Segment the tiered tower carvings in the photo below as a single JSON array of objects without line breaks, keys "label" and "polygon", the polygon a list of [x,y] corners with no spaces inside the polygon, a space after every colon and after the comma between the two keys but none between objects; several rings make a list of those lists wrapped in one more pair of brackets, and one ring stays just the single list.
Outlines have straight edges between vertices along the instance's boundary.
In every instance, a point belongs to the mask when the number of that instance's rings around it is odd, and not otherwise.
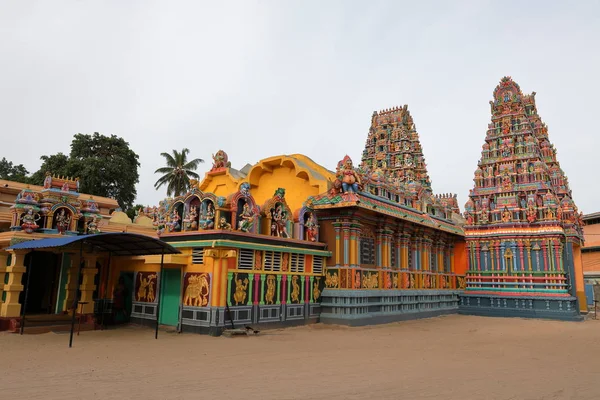
[{"label": "tiered tower carvings", "polygon": [[572,318],[578,315],[578,306],[585,307],[585,303],[577,305],[576,296],[583,288],[576,287],[577,276],[582,273],[578,250],[582,242],[581,219],[572,199],[567,179],[556,158],[556,151],[548,138],[548,128],[539,117],[535,103],[535,92],[524,96],[519,86],[509,77],[504,77],[494,91],[494,100],[490,102],[492,116],[474,179],[475,184],[465,208],[465,231],[467,242],[469,265],[466,294],[462,301],[463,309],[475,313]]},{"label": "tiered tower carvings", "polygon": [[401,182],[408,182],[413,181],[419,184],[431,193],[431,182],[427,172],[425,160],[416,128],[407,105],[373,113],[371,125],[362,158],[362,167],[366,169],[375,169],[380,168],[392,178],[396,178]]}]

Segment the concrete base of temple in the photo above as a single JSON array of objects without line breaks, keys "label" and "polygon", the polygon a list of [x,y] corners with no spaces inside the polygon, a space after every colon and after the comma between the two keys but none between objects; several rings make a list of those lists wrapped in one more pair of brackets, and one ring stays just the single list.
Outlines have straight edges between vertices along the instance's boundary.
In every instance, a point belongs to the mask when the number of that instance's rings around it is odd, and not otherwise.
[{"label": "concrete base of temple", "polygon": [[534,318],[573,321],[582,321],[583,319],[577,308],[577,299],[574,297],[561,297],[557,298],[525,296],[507,296],[487,294],[474,294],[462,293],[460,299],[459,314],[470,315],[500,317],[511,317]]},{"label": "concrete base of temple", "polygon": [[[320,305],[315,303],[304,303],[300,304],[289,304],[233,306],[229,307],[230,313],[226,313],[226,307],[183,307],[181,317],[181,332],[208,334],[214,336],[219,336],[223,330],[231,328],[232,324],[236,328],[242,328],[247,325],[257,329],[269,329],[296,326],[319,322]],[[146,305],[147,309],[141,309],[134,304],[134,309],[130,321],[132,323],[154,327],[156,322],[155,309],[154,304]]]},{"label": "concrete base of temple", "polygon": [[321,305],[322,309],[320,319],[322,323],[347,325],[352,326],[361,326],[394,322],[457,313],[459,300],[459,291],[455,290],[335,290],[327,289],[323,291]]}]

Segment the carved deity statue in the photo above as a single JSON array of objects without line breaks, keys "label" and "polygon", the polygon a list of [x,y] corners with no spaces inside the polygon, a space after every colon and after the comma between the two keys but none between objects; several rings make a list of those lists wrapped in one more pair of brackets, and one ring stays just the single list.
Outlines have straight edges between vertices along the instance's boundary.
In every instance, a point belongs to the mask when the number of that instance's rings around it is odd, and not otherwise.
[{"label": "carved deity statue", "polygon": [[227,155],[223,150],[219,150],[217,153],[212,156],[213,160],[213,164],[212,169],[213,170],[221,168],[229,168],[231,164],[228,160],[228,156]]},{"label": "carved deity statue", "polygon": [[289,218],[285,209],[284,211],[282,204],[278,203],[275,208],[271,212],[272,216],[271,227],[271,235],[274,236],[286,238],[289,238],[286,225]]},{"label": "carved deity statue", "polygon": [[243,207],[242,212],[239,217],[239,223],[238,230],[245,232],[249,232],[252,228],[254,220],[254,211],[250,207],[248,203],[244,203]]},{"label": "carved deity statue", "polygon": [[50,189],[52,184],[52,176],[50,172],[46,172],[44,181],[43,185],[44,189]]},{"label": "carved deity statue", "polygon": [[299,303],[300,301],[300,287],[298,283],[298,281],[299,277],[295,275],[293,276],[292,277],[292,290],[290,294],[291,302],[294,303]]},{"label": "carved deity statue", "polygon": [[39,227],[36,222],[40,219],[40,217],[38,213],[34,213],[32,209],[31,208],[27,210],[27,212],[23,215],[22,220],[21,229],[24,231],[29,234],[31,233],[35,230],[39,228]]},{"label": "carved deity statue", "polygon": [[214,220],[215,214],[214,207],[212,203],[213,202],[208,202],[206,209],[203,209],[201,213],[199,227],[202,229],[213,229],[214,227]]},{"label": "carved deity statue", "polygon": [[304,225],[306,229],[306,232],[307,240],[314,242],[317,240],[318,230],[319,226],[317,224],[313,213],[309,213],[308,219]]},{"label": "carved deity statue", "polygon": [[268,275],[266,281],[267,287],[265,295],[265,304],[274,304],[275,297],[276,291],[276,279],[275,275]]},{"label": "carved deity statue", "polygon": [[231,224],[227,222],[226,218],[225,217],[221,217],[219,221],[218,228],[218,229],[225,230],[231,230]]},{"label": "carved deity statue", "polygon": [[342,161],[338,164],[339,168],[337,177],[341,183],[342,192],[347,193],[357,193],[359,190],[361,185],[361,181],[359,176],[354,169],[352,161],[350,157],[346,155]]},{"label": "carved deity statue", "polygon": [[98,227],[98,223],[97,222],[98,216],[94,215],[91,220],[87,223],[87,234],[95,234],[100,233],[100,231]]},{"label": "carved deity statue", "polygon": [[55,217],[56,219],[56,226],[59,234],[64,234],[67,230],[69,226],[71,220],[70,216],[65,214],[65,210],[61,209],[60,213]]},{"label": "carved deity statue", "polygon": [[235,291],[233,296],[236,305],[242,304],[246,304],[247,289],[249,284],[248,278],[243,279],[245,280],[238,279],[238,273],[234,274],[235,287]]}]

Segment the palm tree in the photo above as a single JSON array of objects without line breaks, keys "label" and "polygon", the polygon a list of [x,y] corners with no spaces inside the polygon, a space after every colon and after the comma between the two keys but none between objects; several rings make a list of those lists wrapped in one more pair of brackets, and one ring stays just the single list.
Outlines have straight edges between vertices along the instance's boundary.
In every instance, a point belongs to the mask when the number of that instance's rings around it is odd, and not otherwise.
[{"label": "palm tree", "polygon": [[205,161],[199,158],[189,161],[186,159],[190,149],[185,148],[180,152],[173,150],[172,155],[168,153],[161,153],[161,156],[165,157],[167,166],[158,169],[154,172],[164,174],[156,182],[154,186],[157,190],[163,185],[167,184],[167,196],[173,195],[178,196],[186,193],[189,187],[190,178],[199,179],[198,174],[194,172],[197,168],[199,163],[203,163]]}]

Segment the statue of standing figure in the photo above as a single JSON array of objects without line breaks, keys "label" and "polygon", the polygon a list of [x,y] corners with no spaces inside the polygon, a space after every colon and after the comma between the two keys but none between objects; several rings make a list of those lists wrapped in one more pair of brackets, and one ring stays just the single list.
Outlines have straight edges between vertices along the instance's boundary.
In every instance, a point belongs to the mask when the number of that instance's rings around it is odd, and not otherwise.
[{"label": "statue of standing figure", "polygon": [[59,234],[64,234],[68,229],[71,219],[70,215],[66,215],[66,214],[64,209],[61,209],[60,213],[55,217],[56,219],[56,226]]},{"label": "statue of standing figure", "polygon": [[242,212],[240,215],[238,230],[245,232],[249,232],[252,228],[254,220],[254,213],[248,204],[249,203],[244,203]]},{"label": "statue of standing figure", "polygon": [[313,213],[309,213],[309,216],[305,225],[307,237],[307,241],[308,240],[312,242],[316,242],[318,233],[318,227],[319,227],[316,222],[316,220]]}]

